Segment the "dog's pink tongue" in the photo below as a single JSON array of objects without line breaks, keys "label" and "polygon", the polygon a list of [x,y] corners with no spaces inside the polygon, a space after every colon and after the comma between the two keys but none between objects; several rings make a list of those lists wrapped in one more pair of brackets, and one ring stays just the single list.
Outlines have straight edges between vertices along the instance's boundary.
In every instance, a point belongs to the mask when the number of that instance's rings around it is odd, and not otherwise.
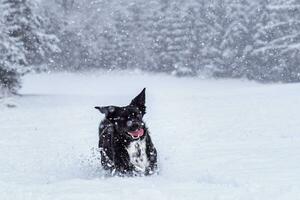
[{"label": "dog's pink tongue", "polygon": [[130,134],[131,135],[136,138],[140,137],[144,135],[144,129],[139,129],[139,130],[131,132],[129,132]]}]

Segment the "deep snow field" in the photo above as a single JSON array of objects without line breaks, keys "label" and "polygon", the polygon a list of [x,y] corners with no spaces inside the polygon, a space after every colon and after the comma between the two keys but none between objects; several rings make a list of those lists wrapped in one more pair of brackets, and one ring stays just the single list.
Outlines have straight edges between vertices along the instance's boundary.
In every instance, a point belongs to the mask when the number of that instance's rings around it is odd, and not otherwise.
[{"label": "deep snow field", "polygon": [[[0,200],[7,200],[122,200],[145,200],[149,199],[160,200],[174,199],[207,200],[296,200],[300,198],[300,84],[285,84],[264,85],[247,81],[229,80],[205,80],[189,78],[177,78],[164,75],[148,75],[136,73],[128,74],[121,73],[101,74],[69,74],[60,73],[54,74],[26,75],[20,97],[16,97],[0,101]],[[92,107],[99,105],[127,105],[133,97],[139,93],[143,87],[147,87],[146,95],[147,109],[145,120],[150,128],[152,139],[158,150],[160,170],[159,175],[148,177],[123,178],[117,177],[104,177],[99,164],[97,148],[98,136],[97,130],[99,121],[104,117]],[[4,104],[17,105],[9,109]]]}]

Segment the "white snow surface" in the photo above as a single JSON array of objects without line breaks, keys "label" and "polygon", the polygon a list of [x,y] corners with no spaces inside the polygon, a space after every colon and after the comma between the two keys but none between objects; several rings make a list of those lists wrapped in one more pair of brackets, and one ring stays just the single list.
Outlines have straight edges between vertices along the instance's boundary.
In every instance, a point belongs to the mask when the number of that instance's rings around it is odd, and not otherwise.
[{"label": "white snow surface", "polygon": [[[193,78],[177,78],[164,75],[114,73],[104,74],[99,72],[92,74],[69,74],[65,73],[51,74],[27,75],[23,81],[24,85],[20,96],[8,100],[17,107],[0,106],[0,197],[4,200],[85,200],[117,199],[144,200],[150,199],[161,200],[175,199],[232,200],[293,200],[300,199],[300,122],[299,113],[300,103],[300,84],[285,84],[264,85],[247,81],[227,80],[204,80]],[[139,93],[146,86],[147,113],[145,119],[150,129],[152,139],[158,150],[160,171],[158,175],[147,177],[105,177],[100,165],[97,148],[98,136],[98,125],[103,116],[92,107],[98,105],[127,105],[133,97]]]}]

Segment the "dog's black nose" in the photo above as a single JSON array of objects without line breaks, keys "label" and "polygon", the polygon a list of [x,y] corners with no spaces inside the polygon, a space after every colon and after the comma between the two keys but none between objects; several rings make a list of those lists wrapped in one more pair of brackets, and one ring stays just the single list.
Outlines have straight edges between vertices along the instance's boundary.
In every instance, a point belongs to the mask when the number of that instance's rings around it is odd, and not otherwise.
[{"label": "dog's black nose", "polygon": [[136,130],[140,128],[140,127],[139,123],[133,123],[132,127],[130,127],[134,130]]},{"label": "dog's black nose", "polygon": [[130,120],[131,121],[127,121],[127,127],[131,129],[130,130],[134,131],[140,128],[141,126],[142,125],[138,122]]}]

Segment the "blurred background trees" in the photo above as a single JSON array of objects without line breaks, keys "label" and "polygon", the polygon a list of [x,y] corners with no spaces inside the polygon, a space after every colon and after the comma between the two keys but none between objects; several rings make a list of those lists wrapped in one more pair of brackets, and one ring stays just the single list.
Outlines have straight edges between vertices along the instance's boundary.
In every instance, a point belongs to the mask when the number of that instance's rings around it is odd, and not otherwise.
[{"label": "blurred background trees", "polygon": [[201,76],[223,78],[246,78],[263,82],[300,82],[300,1],[296,0],[191,0],[187,1],[151,0],[57,0],[53,1],[41,0],[0,0],[0,87],[15,92],[20,85],[20,76],[29,71],[82,71],[98,69],[107,70],[138,70],[167,73],[179,76]]}]

